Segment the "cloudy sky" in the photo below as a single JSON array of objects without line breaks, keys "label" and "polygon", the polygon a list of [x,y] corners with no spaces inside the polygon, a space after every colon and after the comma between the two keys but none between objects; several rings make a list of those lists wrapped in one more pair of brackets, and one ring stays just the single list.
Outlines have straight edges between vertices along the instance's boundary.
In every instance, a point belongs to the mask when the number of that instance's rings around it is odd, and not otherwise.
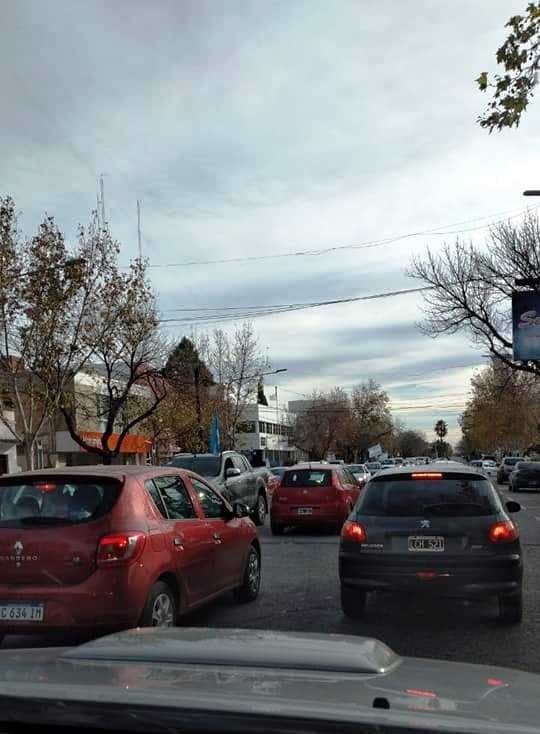
[{"label": "cloudy sky", "polygon": [[[494,69],[494,52],[503,41],[505,20],[525,7],[525,0],[337,0],[106,0],[0,0],[0,67],[2,71],[2,133],[0,137],[0,188],[16,199],[23,229],[30,234],[45,211],[54,215],[70,240],[95,204],[97,176],[104,174],[106,212],[113,234],[121,241],[123,262],[137,255],[136,200],[142,201],[143,247],[164,318],[181,319],[163,327],[169,337],[191,332],[185,318],[211,313],[173,309],[259,306],[339,299],[415,287],[404,273],[412,254],[454,239],[456,234],[413,236],[377,247],[347,247],[414,232],[470,230],[462,235],[483,241],[488,222],[517,214],[525,206],[522,189],[540,185],[539,123],[540,101],[534,99],[520,129],[489,135],[474,122],[488,100],[473,83],[480,71]],[[456,420],[466,399],[471,375],[484,360],[463,335],[430,340],[417,329],[422,299],[416,294],[267,316],[255,320],[259,341],[276,368],[287,367],[288,373],[267,379],[280,385],[280,401],[336,385],[347,388],[372,376],[388,389],[396,412],[407,424],[430,432],[437,417],[448,420],[453,440],[459,435]],[[308,250],[321,254],[265,257]]]}]

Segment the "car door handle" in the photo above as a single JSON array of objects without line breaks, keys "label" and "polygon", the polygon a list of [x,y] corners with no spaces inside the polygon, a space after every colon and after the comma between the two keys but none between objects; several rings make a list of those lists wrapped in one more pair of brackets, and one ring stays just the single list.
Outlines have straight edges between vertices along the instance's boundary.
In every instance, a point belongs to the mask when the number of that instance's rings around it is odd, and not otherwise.
[{"label": "car door handle", "polygon": [[216,544],[221,544],[222,540],[222,539],[221,535],[217,532],[216,532],[214,533],[213,534],[213,538]]},{"label": "car door handle", "polygon": [[173,540],[173,544],[176,546],[181,546],[183,545],[182,540],[181,538],[177,537],[176,536]]}]

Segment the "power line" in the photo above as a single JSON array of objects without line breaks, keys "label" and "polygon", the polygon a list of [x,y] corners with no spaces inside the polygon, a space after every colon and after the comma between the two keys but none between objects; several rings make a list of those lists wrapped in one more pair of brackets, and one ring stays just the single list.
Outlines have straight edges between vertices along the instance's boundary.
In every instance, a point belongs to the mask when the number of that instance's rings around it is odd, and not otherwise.
[{"label": "power line", "polygon": [[[240,307],[236,307],[236,312],[231,315],[217,314],[213,317],[205,316],[195,316],[191,318],[175,318],[159,319],[159,323],[165,324],[170,323],[180,324],[203,323],[216,323],[233,320],[247,318],[255,318],[280,313],[290,312],[369,300],[379,299],[411,294],[433,289],[433,286],[422,286],[417,288],[404,289],[360,296],[314,302],[296,303],[283,305],[269,306],[264,310],[252,310],[240,311]],[[262,309],[266,307],[259,307]]]},{"label": "power line", "polygon": [[[162,268],[190,267],[194,266],[220,264],[230,264],[244,262],[250,262],[291,257],[299,257],[318,256],[332,252],[354,249],[365,249],[383,246],[403,240],[425,235],[442,236],[453,234],[460,234],[487,229],[493,226],[520,216],[527,211],[537,210],[539,206],[532,208],[522,208],[518,210],[508,210],[494,214],[475,218],[420,231],[411,232],[395,236],[356,243],[282,253],[202,260],[197,260],[180,262],[148,264],[148,267],[153,269]],[[481,221],[510,212],[514,212],[512,215],[480,226],[456,230],[451,228],[465,224]]]}]

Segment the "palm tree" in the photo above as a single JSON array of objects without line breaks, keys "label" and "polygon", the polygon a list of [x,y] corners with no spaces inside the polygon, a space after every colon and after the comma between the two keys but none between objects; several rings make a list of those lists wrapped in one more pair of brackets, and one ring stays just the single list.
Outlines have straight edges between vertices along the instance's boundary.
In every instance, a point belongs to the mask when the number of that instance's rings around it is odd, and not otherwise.
[{"label": "palm tree", "polygon": [[[448,426],[444,420],[441,419],[436,422],[434,429],[435,432],[438,437],[438,444],[441,449],[443,445],[443,440],[448,432]],[[439,455],[439,451],[437,451],[437,455]]]}]

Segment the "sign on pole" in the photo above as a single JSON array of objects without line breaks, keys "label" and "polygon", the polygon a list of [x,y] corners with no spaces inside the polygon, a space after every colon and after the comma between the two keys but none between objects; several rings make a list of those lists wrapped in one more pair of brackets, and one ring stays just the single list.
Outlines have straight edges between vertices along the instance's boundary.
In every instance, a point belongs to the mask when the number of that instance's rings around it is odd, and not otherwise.
[{"label": "sign on pole", "polygon": [[368,448],[368,450],[369,458],[374,459],[378,458],[382,455],[383,451],[383,450],[380,444],[377,444],[373,446]]},{"label": "sign on pole", "polygon": [[540,291],[523,291],[513,293],[512,298],[513,347],[513,358],[519,361],[540,360]]}]

